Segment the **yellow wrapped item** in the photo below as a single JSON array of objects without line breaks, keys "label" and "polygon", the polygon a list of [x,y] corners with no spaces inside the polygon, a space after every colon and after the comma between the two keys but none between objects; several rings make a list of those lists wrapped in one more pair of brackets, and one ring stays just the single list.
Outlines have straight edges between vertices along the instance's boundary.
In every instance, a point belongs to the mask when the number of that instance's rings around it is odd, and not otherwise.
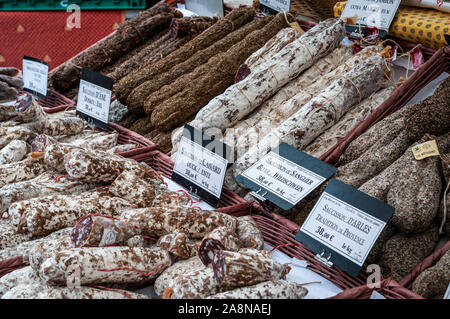
[{"label": "yellow wrapped item", "polygon": [[[415,43],[420,43],[427,47],[435,49],[448,45],[445,39],[444,35],[449,34],[450,26],[450,13],[443,12],[431,9],[406,6],[400,6],[394,18],[390,28],[388,34]],[[347,2],[343,1],[336,4],[334,8],[334,13],[335,17],[340,17]]]}]

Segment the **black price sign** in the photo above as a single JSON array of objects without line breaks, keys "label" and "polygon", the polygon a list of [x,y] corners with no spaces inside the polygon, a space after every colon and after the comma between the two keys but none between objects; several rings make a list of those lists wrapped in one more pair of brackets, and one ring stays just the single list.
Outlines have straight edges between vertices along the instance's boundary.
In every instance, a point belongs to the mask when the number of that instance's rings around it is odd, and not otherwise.
[{"label": "black price sign", "polygon": [[106,130],[108,125],[110,107],[113,83],[113,79],[85,68],[82,71],[79,89],[76,112],[90,123],[102,129]]},{"label": "black price sign", "polygon": [[349,273],[356,276],[364,263],[372,248],[382,231],[393,214],[395,209],[391,206],[368,195],[336,179],[332,179],[303,224],[296,237],[297,240],[320,255],[319,260],[335,264]]},{"label": "black price sign", "polygon": [[298,203],[316,188],[328,179],[336,172],[336,168],[313,157],[283,142],[277,147],[241,174],[236,177],[237,182],[244,185],[254,191],[253,195],[261,200],[268,200],[278,206],[285,210],[290,209]]},{"label": "black price sign", "polygon": [[193,194],[203,198],[206,202],[215,207],[219,205],[223,184],[228,163],[228,159],[231,154],[231,149],[225,144],[186,124],[183,131],[178,150],[172,175],[172,180],[189,190]]}]

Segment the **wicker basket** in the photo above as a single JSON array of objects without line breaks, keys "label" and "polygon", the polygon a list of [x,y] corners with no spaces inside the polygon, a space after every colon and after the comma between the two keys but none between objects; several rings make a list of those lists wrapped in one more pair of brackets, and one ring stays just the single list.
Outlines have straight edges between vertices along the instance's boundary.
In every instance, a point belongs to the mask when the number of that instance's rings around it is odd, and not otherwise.
[{"label": "wicker basket", "polygon": [[329,299],[370,299],[374,291],[378,292],[387,299],[425,299],[407,289],[392,279],[385,279],[380,282],[379,288],[370,288],[366,285],[361,286],[345,290],[341,293]]},{"label": "wicker basket", "polygon": [[140,146],[135,149],[129,151],[123,152],[118,154],[125,157],[131,157],[135,155],[149,152],[157,149],[157,145],[151,141],[146,138],[135,132],[125,128],[115,123],[108,123],[108,131],[116,131],[119,135],[118,140],[118,144],[136,144]]},{"label": "wicker basket", "polygon": [[[49,88],[46,98],[44,99],[39,98],[36,102],[44,108],[46,112],[50,113],[54,112],[58,112],[67,108],[69,108],[75,106],[75,102],[56,91]],[[25,91],[21,91],[20,94],[32,94],[30,93]]]},{"label": "wicker basket", "polygon": [[450,241],[446,241],[448,242],[445,244],[438,250],[423,260],[420,264],[415,267],[411,273],[406,276],[400,281],[400,285],[412,290],[412,286],[416,278],[425,270],[435,265],[448,250],[450,250]]},{"label": "wicker basket", "polygon": [[390,97],[373,112],[369,116],[366,120],[361,123],[326,153],[321,156],[320,160],[324,161],[330,164],[335,164],[343,153],[349,144],[375,124],[387,116],[391,114],[405,105],[425,86],[444,72],[450,72],[450,47],[443,47],[436,52],[431,58],[416,71],[400,86],[396,90]]},{"label": "wicker basket", "polygon": [[[170,177],[172,171],[173,163],[172,159],[166,155],[156,150],[156,145],[154,145],[118,154],[124,157],[133,159],[139,162],[145,162],[164,175]],[[224,189],[219,208],[214,211],[216,211],[228,214],[236,217],[249,215],[253,212],[254,208],[253,204],[246,201],[229,190]],[[0,278],[8,273],[27,266],[23,261],[22,256],[18,256],[4,260],[0,260]],[[121,145],[123,141],[139,141],[142,137],[136,133],[132,132],[117,125],[113,125],[113,128],[120,133],[119,142]]]},{"label": "wicker basket", "polygon": [[297,14],[313,18],[320,21],[330,18],[334,17],[334,13],[333,11],[334,5],[339,1],[335,0],[319,0],[321,1],[313,0],[291,0],[291,10],[296,12]]},{"label": "wicker basket", "polygon": [[[366,271],[366,267],[364,266],[357,277],[353,277],[345,272],[337,266],[328,267],[321,263],[315,259],[316,253],[306,247],[294,239],[300,227],[298,225],[275,213],[270,213],[264,216],[260,213],[251,215],[256,221],[262,232],[265,242],[275,247],[280,245],[289,244],[292,245],[277,248],[288,256],[304,260],[309,264],[308,268],[329,280],[344,291],[333,298],[340,299],[349,298],[366,299],[370,297],[373,290],[366,285],[367,280]],[[380,284],[380,288],[375,289],[375,290],[388,299],[403,299],[422,298],[392,280],[383,279]]]},{"label": "wicker basket", "polygon": [[[119,135],[118,140],[118,144],[137,144],[138,148],[128,151],[120,153],[118,154],[126,157],[155,150],[158,147],[155,143],[135,132],[121,126],[115,123],[108,123],[108,131],[116,131]],[[45,111],[50,114],[62,112],[76,108],[75,102],[67,98],[64,99],[69,103],[55,107],[49,108],[45,108]]]}]

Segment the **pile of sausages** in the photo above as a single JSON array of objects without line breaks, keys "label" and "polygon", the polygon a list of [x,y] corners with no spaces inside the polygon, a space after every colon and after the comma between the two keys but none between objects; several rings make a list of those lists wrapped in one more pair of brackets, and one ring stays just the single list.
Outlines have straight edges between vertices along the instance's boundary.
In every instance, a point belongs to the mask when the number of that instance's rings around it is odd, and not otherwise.
[{"label": "pile of sausages", "polygon": [[[97,214],[84,216],[74,227],[66,228],[45,237],[19,245],[15,253],[22,253],[29,266],[12,272],[0,278],[0,295],[3,299],[16,298],[131,298],[149,298],[145,295],[129,292],[139,287],[154,284],[154,290],[161,298],[209,298],[213,299],[256,298],[301,299],[308,293],[301,285],[285,280],[290,267],[272,260],[269,251],[263,251],[263,237],[255,221],[250,217],[234,217],[222,213],[181,206],[177,207],[153,207],[124,210],[115,218]],[[109,290],[114,287],[114,294]]]},{"label": "pile of sausages", "polygon": [[[223,213],[192,207],[193,201],[186,193],[169,191],[162,177],[148,165],[114,154],[117,144],[117,133],[96,132],[85,130],[85,122],[69,113],[48,116],[30,95],[18,99],[14,107],[1,107],[0,111],[4,118],[0,139],[3,143],[6,164],[0,164],[1,185],[0,190],[0,262],[20,255],[26,267],[9,273],[0,279],[0,294],[4,298],[149,298],[144,295],[129,292],[130,286],[145,286],[153,283],[160,296],[168,298],[206,298],[221,293],[220,298],[245,297],[302,298],[306,293],[305,289],[285,280],[290,267],[271,260],[270,253],[263,251],[263,236],[255,221],[249,217],[236,218]],[[180,271],[180,267],[195,260],[197,266]],[[178,269],[175,276],[172,269]]]},{"label": "pile of sausages", "polygon": [[[188,200],[180,202],[180,195],[164,190],[164,184],[157,181],[154,175],[135,174],[135,179],[141,179],[136,192],[152,189],[155,196],[154,205],[142,208],[113,206],[113,199],[124,200],[118,197],[110,197],[110,204],[100,203],[101,194],[84,195],[77,201],[87,206],[91,204],[104,211],[88,214],[74,222],[73,217],[77,215],[69,204],[59,205],[50,201],[32,211],[25,205],[23,214],[30,215],[34,212],[47,212],[45,217],[42,213],[40,219],[52,226],[53,232],[44,237],[24,242],[0,251],[0,259],[20,255],[29,266],[0,278],[0,294],[4,298],[112,298],[125,296],[129,298],[147,298],[143,295],[128,293],[129,288],[154,284],[155,293],[164,298],[303,298],[308,292],[301,285],[285,280],[290,267],[272,260],[269,252],[263,250],[264,241],[262,234],[254,220],[248,216],[238,218],[218,212],[204,210],[189,206]],[[102,290],[112,286],[121,293],[114,295],[108,290],[103,294]],[[117,192],[113,184],[108,191],[109,196]],[[55,204],[60,210],[55,214]],[[75,226],[62,228],[70,224]],[[71,199],[75,205],[74,195]],[[156,199],[165,196],[164,200]]]}]

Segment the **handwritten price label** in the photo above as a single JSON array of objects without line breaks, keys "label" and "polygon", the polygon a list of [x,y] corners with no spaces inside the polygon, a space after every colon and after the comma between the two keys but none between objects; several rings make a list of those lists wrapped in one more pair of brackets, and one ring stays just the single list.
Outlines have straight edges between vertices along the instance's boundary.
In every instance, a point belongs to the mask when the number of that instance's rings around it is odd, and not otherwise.
[{"label": "handwritten price label", "polygon": [[436,140],[432,140],[415,146],[412,149],[413,154],[416,160],[420,160],[433,156],[438,156],[440,155]]}]

